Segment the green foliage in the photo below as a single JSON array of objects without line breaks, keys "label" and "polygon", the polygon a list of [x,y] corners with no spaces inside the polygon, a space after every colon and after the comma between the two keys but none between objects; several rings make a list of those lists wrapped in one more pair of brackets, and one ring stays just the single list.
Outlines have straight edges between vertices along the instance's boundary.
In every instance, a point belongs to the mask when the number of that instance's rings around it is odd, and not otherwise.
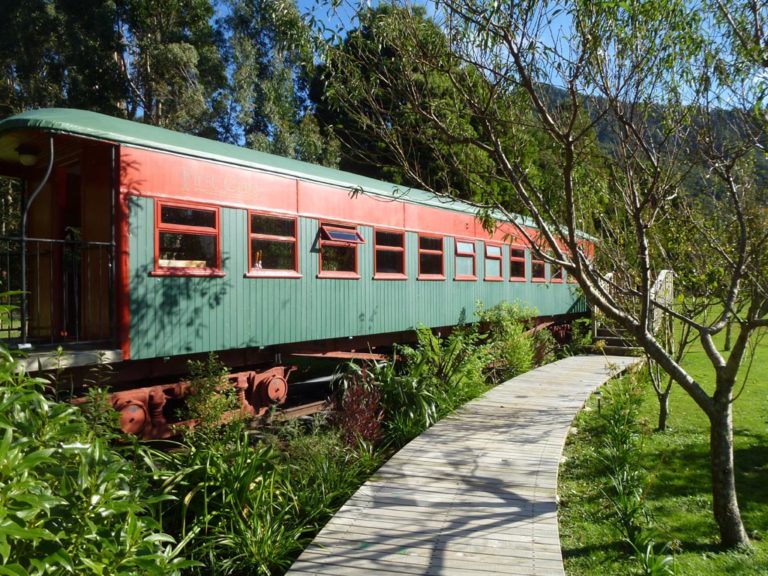
[{"label": "green foliage", "polygon": [[289,422],[280,426],[264,440],[251,444],[241,428],[235,427],[227,434],[199,437],[171,452],[158,452],[154,454],[163,493],[173,498],[157,508],[167,530],[189,540],[186,553],[202,565],[190,573],[222,575],[265,575],[283,572],[330,517],[380,463],[366,447],[349,448],[336,431],[319,426],[308,432],[299,429],[299,422]]},{"label": "green foliage", "polygon": [[601,414],[604,421],[603,438],[598,454],[605,466],[609,482],[603,489],[603,494],[612,506],[612,519],[626,541],[636,548],[640,547],[641,539],[648,521],[643,499],[644,474],[638,460],[642,439],[638,418],[642,396],[636,378],[631,375],[619,380],[607,389],[603,409]]},{"label": "green foliage", "polygon": [[115,439],[120,433],[119,414],[112,406],[110,399],[110,394],[106,388],[89,388],[86,393],[86,402],[79,406],[83,416],[96,436],[107,441]]},{"label": "green foliage", "polygon": [[[760,527],[768,523],[768,487],[764,481],[767,445],[765,408],[766,394],[762,384],[768,376],[768,339],[757,342],[752,369],[746,379],[742,395],[734,405],[734,417],[740,424],[734,435],[738,496],[754,550],[729,552],[711,544],[718,531],[710,513],[710,476],[708,450],[709,434],[707,418],[687,395],[672,395],[670,401],[675,417],[674,431],[645,435],[635,457],[653,480],[644,487],[643,501],[654,522],[654,532],[648,535],[655,541],[654,550],[657,563],[674,552],[674,568],[677,574],[688,576],[762,575],[768,571],[768,544]],[[580,576],[627,572],[626,545],[608,518],[610,511],[601,492],[607,468],[595,453],[603,442],[604,418],[604,397],[600,398],[601,410],[597,411],[597,397],[592,397],[574,423],[577,433],[570,435],[565,451],[566,458],[560,469],[558,490],[561,500],[559,514],[562,543],[568,575]],[[693,346],[685,358],[685,367],[710,390],[714,384],[707,381],[708,357],[699,344]],[[657,403],[654,392],[648,384],[641,388],[643,400],[638,417],[639,423],[656,421]],[[648,545],[641,542],[639,548],[628,551],[634,556],[646,555]],[[716,342],[719,350],[723,345],[722,335]],[[667,551],[661,542],[669,542]]]},{"label": "green foliage", "polygon": [[376,445],[382,434],[382,421],[384,414],[381,405],[381,392],[371,371],[364,366],[360,366],[351,362],[344,373],[340,375],[336,382],[336,388],[334,396],[334,422],[343,431],[344,439],[348,445],[354,445],[361,441]]},{"label": "green foliage", "polygon": [[226,83],[224,64],[213,25],[214,7],[208,0],[175,0],[171,2],[161,2],[157,0],[122,0],[116,4],[114,31],[121,39],[121,49],[117,54],[127,90],[126,99],[126,111],[129,118],[140,116],[147,123],[198,134],[210,134],[217,105],[217,93]]},{"label": "green foliage", "polygon": [[366,480],[381,464],[382,456],[374,451],[371,444],[360,438],[353,447],[348,444],[340,431],[315,421],[309,431],[282,437],[281,460],[288,473],[291,484],[295,491],[297,512],[307,525],[307,533],[319,529],[327,520],[352,494],[362,481]]},{"label": "green foliage", "polygon": [[[654,542],[657,535],[646,501],[649,479],[641,458],[645,430],[640,415],[644,398],[641,385],[636,374],[631,374],[610,382],[597,395],[597,411],[584,412],[579,417],[579,440],[586,442],[583,453],[575,458],[571,450],[563,474],[569,485],[575,481],[572,475],[574,469],[589,470],[589,476],[583,480],[590,493],[588,499],[593,499],[600,508],[600,512],[593,517],[585,516],[583,520],[602,524],[611,534],[619,536],[623,546],[618,547],[618,557],[625,557],[628,552],[635,559],[640,574],[649,575],[674,574],[675,564],[668,545],[658,548]],[[582,495],[572,503],[567,497],[563,499],[565,521],[571,521],[572,507],[579,508],[583,506]]]},{"label": "green foliage", "polygon": [[[482,121],[460,102],[463,89],[487,94],[488,87],[481,73],[464,67],[450,51],[449,42],[439,25],[429,18],[425,8],[420,6],[404,7],[383,3],[358,13],[359,27],[348,31],[344,40],[326,48],[323,63],[318,69],[311,91],[321,125],[332,129],[342,143],[340,167],[353,172],[402,184],[474,199],[481,188],[499,196],[511,192],[508,184],[500,182],[488,153],[465,144],[484,130]],[[411,101],[415,94],[418,100],[441,125],[436,126],[426,120],[418,106]],[[425,61],[439,62],[438,66],[426,71],[420,64]]]},{"label": "green foliage", "polygon": [[564,357],[585,353],[587,347],[593,344],[592,337],[592,318],[580,318],[575,320],[571,324],[571,331],[570,342],[564,345],[559,354]]},{"label": "green foliage", "polygon": [[121,116],[119,101],[124,96],[126,86],[118,63],[113,56],[120,51],[119,39],[115,33],[116,11],[115,3],[96,0],[83,3],[70,1],[30,1],[11,0],[3,4],[3,17],[0,21],[0,66],[5,81],[0,86],[0,118],[30,108],[69,105]]},{"label": "green foliage", "polygon": [[226,84],[224,64],[212,22],[214,13],[213,4],[207,0],[176,0],[170,3],[153,0],[89,0],[85,3],[68,0],[23,2],[12,0],[6,8],[0,27],[0,67],[8,80],[0,88],[0,118],[30,108],[52,106],[68,106],[98,111],[119,117],[140,118],[149,123],[196,133],[211,133],[215,116],[221,112],[217,94]]},{"label": "green foliage", "polygon": [[492,358],[488,374],[492,382],[499,383],[525,372],[534,366],[535,350],[543,351],[539,355],[542,361],[536,363],[540,365],[549,354],[543,352],[550,347],[551,341],[546,338],[551,336],[547,330],[535,332],[533,338],[526,333],[528,323],[534,315],[532,311],[504,302],[489,309],[478,308],[477,314],[481,325],[483,325],[488,334],[487,348]]},{"label": "green foliage", "polygon": [[272,153],[331,166],[338,164],[338,142],[318,126],[308,96],[309,76],[314,67],[314,59],[309,30],[293,0],[229,0],[229,13],[225,19],[230,55],[232,62],[231,96],[237,112],[238,123],[247,146]]},{"label": "green foliage", "polygon": [[16,364],[8,352],[0,348],[0,522],[0,558],[9,574],[75,573],[80,574],[175,574],[191,564],[180,557],[181,546],[174,546],[174,539],[161,531],[150,513],[147,495],[141,492],[142,482],[137,482],[131,462],[109,447],[76,407],[50,400],[41,393],[44,382],[16,372]]},{"label": "green foliage", "polygon": [[190,380],[189,378],[190,392],[185,402],[188,418],[196,422],[195,428],[190,432],[194,435],[207,435],[216,434],[222,423],[226,414],[235,410],[240,406],[235,393],[234,387],[230,385],[226,377],[229,371],[218,358],[215,353],[211,352],[206,361],[189,361]]},{"label": "green foliage", "polygon": [[394,367],[384,370],[384,376],[380,381],[382,388],[382,404],[385,414],[385,428],[388,439],[396,446],[403,444],[470,399],[476,397],[488,389],[482,374],[489,358],[485,350],[480,344],[484,338],[472,328],[457,328],[445,339],[439,338],[427,327],[420,327],[417,331],[418,345],[414,348],[404,347],[399,351],[403,358],[402,374],[394,376]]},{"label": "green foliage", "polygon": [[[397,348],[398,361],[370,363],[362,366],[352,363],[338,381],[337,394],[340,399],[337,403],[344,407],[346,398],[350,403],[337,417],[348,438],[362,438],[369,442],[375,442],[381,425],[384,443],[395,448],[400,447],[461,405],[487,391],[488,386],[513,377],[534,366],[536,350],[547,350],[541,356],[543,360],[551,357],[554,342],[550,333],[544,329],[532,335],[525,330],[532,313],[515,306],[504,304],[487,310],[479,310],[480,321],[478,325],[456,327],[446,338],[441,338],[424,326],[417,330],[417,346]],[[353,409],[358,405],[369,409],[361,411]],[[488,331],[480,334],[477,326],[481,326]]]},{"label": "green foliage", "polygon": [[268,574],[279,566],[285,567],[286,558],[297,550],[296,533],[287,526],[293,506],[293,494],[285,486],[275,450],[268,446],[249,447],[244,434],[233,434],[224,439],[205,437],[200,441],[169,453],[157,453],[153,456],[161,467],[161,476],[165,477],[162,491],[175,497],[161,512],[166,529],[176,532],[183,538],[191,537],[188,555],[201,563],[200,574]]},{"label": "green foliage", "polygon": [[[365,391],[366,401],[373,399],[375,408],[367,416],[374,419],[377,427],[381,420],[384,444],[397,448],[403,445],[442,418],[469,400],[478,396],[488,389],[487,369],[498,361],[494,355],[502,349],[502,343],[488,344],[486,335],[479,333],[475,326],[456,327],[447,338],[440,338],[425,326],[417,329],[417,346],[398,348],[399,361],[371,363],[361,367],[352,363],[346,373],[340,377],[338,394],[343,398],[350,393],[355,394]],[[522,329],[511,329],[513,322],[507,317],[509,327],[515,336],[506,335],[506,345],[516,345],[518,336],[522,339]],[[341,417],[343,422],[353,418],[351,413]],[[374,422],[366,420],[365,426],[371,428]],[[507,357],[514,357],[512,352],[504,351]],[[530,342],[527,342],[528,357],[530,358]],[[517,369],[523,370],[521,362],[515,365]],[[360,434],[368,442],[373,438]]]},{"label": "green foliage", "polygon": [[652,539],[645,543],[645,546],[636,547],[633,542],[632,546],[635,552],[635,556],[641,567],[640,574],[643,576],[674,576],[676,572],[674,557],[669,554],[670,549],[668,545],[664,545],[658,552]]}]

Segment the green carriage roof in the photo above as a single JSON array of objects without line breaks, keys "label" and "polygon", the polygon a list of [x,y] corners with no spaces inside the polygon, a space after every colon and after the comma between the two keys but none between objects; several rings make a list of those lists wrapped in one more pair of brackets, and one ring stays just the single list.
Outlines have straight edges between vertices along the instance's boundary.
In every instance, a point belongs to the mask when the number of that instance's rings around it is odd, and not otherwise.
[{"label": "green carriage roof", "polygon": [[[343,171],[178,132],[146,124],[113,117],[89,111],[61,108],[47,108],[27,111],[0,121],[0,134],[17,130],[33,129],[48,132],[73,135],[163,151],[252,168],[281,175],[298,178],[381,196],[396,197],[409,202],[475,214],[478,208],[461,201],[448,199],[426,191],[398,185]],[[534,227],[533,222],[526,218],[520,217],[519,223]]]}]

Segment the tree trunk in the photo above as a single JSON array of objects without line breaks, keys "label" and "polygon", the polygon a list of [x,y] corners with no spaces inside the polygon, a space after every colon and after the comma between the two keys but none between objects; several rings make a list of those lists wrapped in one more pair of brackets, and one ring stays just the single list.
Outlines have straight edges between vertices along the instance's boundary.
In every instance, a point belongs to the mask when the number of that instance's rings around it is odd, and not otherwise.
[{"label": "tree trunk", "polygon": [[657,396],[659,404],[658,426],[656,431],[662,432],[666,431],[669,412],[669,398],[672,387],[668,387],[666,391],[657,392]]},{"label": "tree trunk", "polygon": [[734,470],[732,414],[732,405],[729,398],[724,399],[716,399],[710,419],[710,453],[713,503],[713,512],[720,531],[721,544],[726,548],[749,547],[749,540],[742,522],[737,499]]}]

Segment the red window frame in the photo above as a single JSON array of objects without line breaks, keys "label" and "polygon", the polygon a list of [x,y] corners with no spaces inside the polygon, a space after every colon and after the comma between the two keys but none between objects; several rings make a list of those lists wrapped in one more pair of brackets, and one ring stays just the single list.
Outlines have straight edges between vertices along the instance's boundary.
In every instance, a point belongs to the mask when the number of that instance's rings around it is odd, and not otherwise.
[{"label": "red window frame", "polygon": [[564,283],[564,269],[556,263],[550,263],[550,281],[553,283]]},{"label": "red window frame", "polygon": [[[475,240],[473,239],[454,238],[454,242],[455,252],[454,256],[455,274],[454,279],[461,281],[473,281],[477,280],[477,248]],[[459,258],[467,258],[472,257],[472,274],[470,275],[458,273],[458,266]],[[460,244],[469,244],[473,247],[471,253],[460,248]]]},{"label": "red window frame", "polygon": [[[221,244],[219,207],[206,204],[200,204],[184,202],[160,200],[155,200],[154,269],[151,274],[155,276],[196,276],[221,277],[225,275],[222,270],[221,261]],[[182,234],[214,237],[216,242],[216,267],[191,267],[161,265],[160,252],[160,237],[161,233]],[[162,220],[162,208],[175,208],[184,210],[189,209],[214,213],[215,222],[213,227],[165,223]]]},{"label": "red window frame", "polygon": [[[537,259],[533,251],[531,251],[531,282],[546,282],[546,262],[542,259]],[[535,272],[537,267],[541,267],[541,275],[536,275]]]},{"label": "red window frame", "polygon": [[[267,277],[286,278],[301,278],[302,276],[299,271],[298,217],[294,215],[290,215],[273,213],[249,210],[247,215],[248,245],[248,271],[244,276],[263,278]],[[294,266],[292,270],[288,269],[275,269],[253,268],[252,240],[260,240],[258,239],[276,242],[290,243],[294,243]],[[252,232],[252,216],[263,216],[293,221],[294,229],[294,233],[292,237],[257,233]]]},{"label": "red window frame", "polygon": [[[527,280],[526,269],[526,250],[523,246],[513,245],[510,248],[510,281],[520,282],[524,282]],[[514,275],[513,270],[514,266],[513,263],[522,263],[523,271],[523,276]]]},{"label": "red window frame", "polygon": [[[403,280],[407,279],[405,244],[406,240],[405,232],[401,230],[395,230],[383,228],[376,228],[374,231],[374,279],[393,280]],[[386,252],[400,253],[402,260],[402,273],[382,272],[379,271],[377,265],[378,260],[377,257],[379,251]],[[390,234],[398,234],[402,239],[402,246],[398,247],[378,244],[377,240],[379,232]]]},{"label": "red window frame", "polygon": [[[426,234],[418,234],[418,246],[419,266],[418,279],[421,280],[445,280],[445,259],[444,255],[445,249],[445,242],[444,237],[436,235]],[[439,255],[441,259],[441,270],[440,274],[428,274],[422,272],[421,259],[421,255]],[[421,246],[421,239],[423,238],[431,239],[440,241],[441,246],[440,250],[424,249]]]},{"label": "red window frame", "polygon": [[[504,274],[503,267],[503,249],[501,245],[489,243],[485,243],[485,258],[484,281],[504,281],[503,274]],[[499,274],[498,276],[489,276],[488,273],[487,262],[490,260],[498,262]],[[498,248],[498,255],[493,255],[489,254],[489,248]]]},{"label": "red window frame", "polygon": [[[365,243],[364,239],[358,230],[357,225],[353,224],[337,223],[321,223],[319,229],[319,267],[318,278],[346,279],[360,279],[359,270],[359,254],[358,245]],[[355,267],[354,271],[323,271],[323,246],[335,246],[349,248],[354,248],[355,260]],[[332,239],[340,232],[347,235],[350,231],[354,231],[354,240],[351,239],[342,241]]]}]

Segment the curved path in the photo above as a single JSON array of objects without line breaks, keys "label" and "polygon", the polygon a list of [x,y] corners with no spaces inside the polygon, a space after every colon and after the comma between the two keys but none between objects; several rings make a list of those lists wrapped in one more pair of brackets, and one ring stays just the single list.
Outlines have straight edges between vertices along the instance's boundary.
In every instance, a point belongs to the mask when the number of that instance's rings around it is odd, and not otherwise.
[{"label": "curved path", "polygon": [[340,509],[290,569],[289,574],[360,575],[385,575],[406,574],[463,576],[500,575],[564,575],[557,523],[556,494],[558,464],[571,421],[591,392],[614,375],[640,360],[632,357],[578,356],[555,362],[503,383],[423,433],[394,456]]}]

